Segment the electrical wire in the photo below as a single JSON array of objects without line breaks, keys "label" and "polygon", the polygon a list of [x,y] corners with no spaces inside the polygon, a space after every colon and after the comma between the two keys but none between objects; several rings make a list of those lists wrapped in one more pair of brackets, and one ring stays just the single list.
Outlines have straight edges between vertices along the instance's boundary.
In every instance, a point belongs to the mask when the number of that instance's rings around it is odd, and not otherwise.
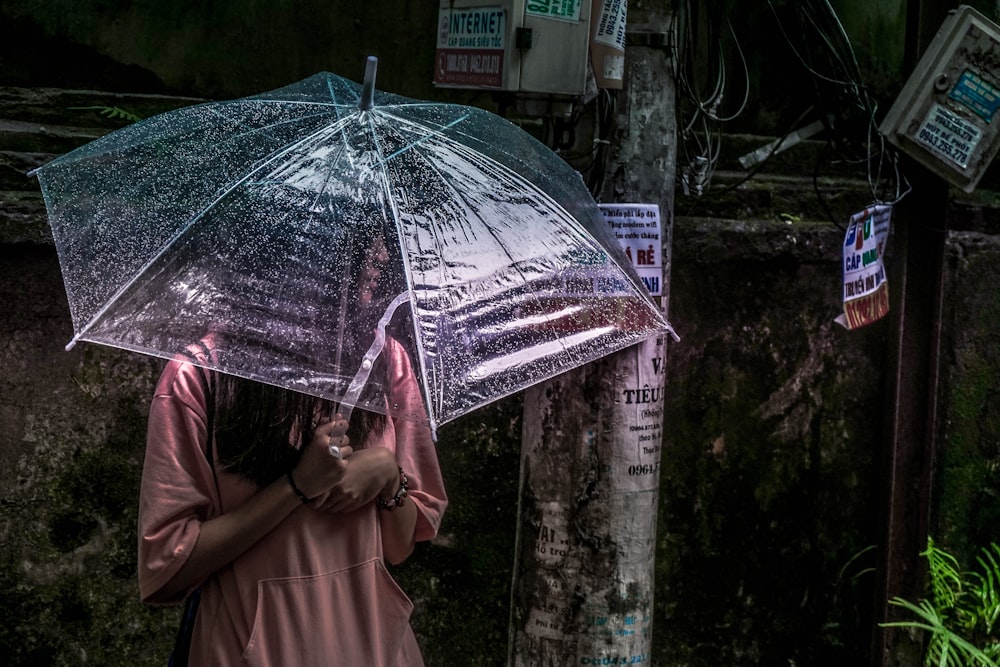
[{"label": "electrical wire", "polygon": [[607,166],[607,160],[610,135],[614,127],[617,110],[617,94],[610,90],[600,90],[595,102],[595,134],[592,155],[592,160],[589,170],[588,187],[593,197],[599,200],[605,182]]},{"label": "electrical wire", "polygon": [[[850,37],[829,0],[765,0],[779,32],[794,59],[800,63],[812,86],[813,100],[769,152],[741,181],[716,191],[711,180],[721,153],[722,125],[735,119],[747,109],[750,92],[750,76],[744,51],[733,27],[733,13],[747,6],[725,0],[676,0],[668,33],[677,99],[678,133],[678,182],[686,194],[730,192],[755,176],[773,156],[784,141],[812,112],[822,119],[827,140],[826,150],[816,161],[812,188],[831,221],[839,226],[819,185],[822,167],[832,164],[863,164],[869,193],[875,203],[897,203],[910,192],[909,183],[901,172],[896,151],[888,145],[876,126],[877,106],[866,83]],[[732,72],[742,70],[742,100],[733,112],[721,112],[723,100],[734,97],[730,80]]]},{"label": "electrical wire", "polygon": [[814,111],[814,107],[810,106],[798,116],[778,140],[774,142],[768,154],[759,162],[740,180],[714,192],[718,194],[729,192],[738,188],[753,178],[767,163],[778,151],[782,144],[796,128],[800,127],[801,123]]},{"label": "electrical wire", "polygon": [[[547,116],[541,120],[543,131],[541,140],[585,178],[589,190],[594,198],[598,200],[606,177],[609,137],[614,127],[617,107],[617,96],[612,90],[598,89],[591,103],[574,105],[570,116],[566,118]],[[592,141],[589,147],[579,149],[581,121],[585,115],[593,115]]]},{"label": "electrical wire", "polygon": [[[784,38],[793,54],[811,76],[816,88],[816,99],[831,107],[822,117],[845,117],[845,110],[859,111],[866,126],[862,138],[841,131],[841,127],[834,123],[828,124],[827,128],[844,161],[851,163],[865,163],[869,191],[874,203],[886,203],[887,191],[894,190],[892,201],[897,202],[909,192],[905,177],[900,173],[895,151],[887,146],[876,125],[877,105],[871,98],[850,38],[838,16],[828,0],[802,0],[790,3],[798,23],[795,31],[789,30],[772,0],[766,0]],[[792,33],[801,36],[801,43],[792,38]],[[886,169],[886,161],[892,165],[891,171]],[[817,186],[817,196],[823,198]],[[823,46],[818,51],[816,44]]]},{"label": "electrical wire", "polygon": [[[726,52],[721,30],[710,20],[702,24],[700,3],[689,0],[681,0],[675,5],[668,31],[668,48],[672,54],[673,74],[677,91],[678,139],[685,162],[678,170],[678,181],[684,192],[700,195],[708,190],[721,152],[722,124],[736,119],[746,110],[750,96],[750,80],[748,67],[744,53],[731,22],[725,21],[737,57],[742,78],[742,98],[734,111],[726,112],[722,111],[724,101],[730,91]],[[725,2],[706,0],[707,16],[724,16],[730,14]],[[707,34],[705,47],[699,43],[699,36],[703,28]],[[705,76],[700,79],[697,75],[698,70],[704,70]]]},{"label": "electrical wire", "polygon": [[[741,117],[749,105],[751,90],[749,67],[744,49],[729,17],[748,5],[735,0],[675,0],[666,40],[675,84],[678,134],[678,165],[676,177],[685,194],[730,191],[756,176],[791,134],[814,112],[823,122],[827,137],[826,151],[818,158],[812,179],[815,193],[833,223],[838,224],[819,186],[821,167],[831,164],[864,164],[870,195],[875,203],[899,202],[910,190],[893,147],[888,147],[876,124],[877,105],[872,99],[850,38],[829,0],[765,0],[785,44],[808,76],[815,97],[768,153],[740,182],[715,191],[711,182],[722,152],[724,125]],[[594,102],[593,146],[577,149],[576,133],[581,111],[576,107],[570,119],[545,118],[544,141],[587,176],[587,186],[597,199],[605,181],[608,139],[614,126],[617,96],[611,91],[600,90]],[[726,100],[738,99],[734,109],[725,109]],[[837,159],[826,159],[832,151]]]}]

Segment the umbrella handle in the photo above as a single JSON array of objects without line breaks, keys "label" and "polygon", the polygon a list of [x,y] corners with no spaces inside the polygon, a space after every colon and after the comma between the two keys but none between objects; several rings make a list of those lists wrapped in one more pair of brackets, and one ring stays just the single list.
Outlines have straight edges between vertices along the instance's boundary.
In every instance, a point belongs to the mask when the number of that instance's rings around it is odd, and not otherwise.
[{"label": "umbrella handle", "polygon": [[378,58],[370,55],[367,59],[361,98],[359,105],[360,110],[365,111],[372,109],[374,105],[374,90]]},{"label": "umbrella handle", "polygon": [[367,383],[374,365],[375,360],[383,350],[386,339],[385,329],[397,308],[409,299],[409,292],[402,292],[390,303],[385,312],[378,322],[376,327],[375,338],[363,358],[360,366],[342,399],[340,412],[344,419],[349,421],[355,405],[363,388]]}]

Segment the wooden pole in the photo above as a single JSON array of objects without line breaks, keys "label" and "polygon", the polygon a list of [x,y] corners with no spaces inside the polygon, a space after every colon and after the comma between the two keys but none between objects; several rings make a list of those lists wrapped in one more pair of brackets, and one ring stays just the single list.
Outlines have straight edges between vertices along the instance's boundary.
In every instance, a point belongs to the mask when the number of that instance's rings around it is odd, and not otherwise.
[{"label": "wooden pole", "polygon": [[[888,602],[897,596],[914,602],[924,596],[925,563],[920,554],[927,547],[935,450],[938,433],[937,402],[944,258],[947,220],[948,185],[920,164],[904,158],[904,171],[913,189],[897,206],[889,254],[890,261],[889,286],[895,297],[892,307],[893,324],[888,350],[886,438],[882,453],[883,521],[875,618],[878,623],[901,619],[901,611]],[[908,0],[907,9],[906,70],[911,71],[943,21],[952,3],[930,0]],[[878,626],[874,629],[871,665],[879,667],[907,667],[922,663],[922,645],[904,631]]]}]

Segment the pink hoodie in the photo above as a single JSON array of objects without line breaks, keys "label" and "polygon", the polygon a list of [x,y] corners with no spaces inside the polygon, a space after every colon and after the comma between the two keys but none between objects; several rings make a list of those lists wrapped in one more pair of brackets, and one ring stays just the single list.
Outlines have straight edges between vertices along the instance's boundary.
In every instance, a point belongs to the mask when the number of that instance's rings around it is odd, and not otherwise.
[{"label": "pink hoodie", "polygon": [[[423,665],[409,621],[412,604],[383,566],[381,535],[374,503],[350,514],[327,514],[303,505],[244,554],[201,584],[202,596],[192,644],[191,665],[216,667],[241,664],[272,667],[301,667],[345,664],[404,666]],[[197,368],[175,360],[166,367],[152,400],[139,508],[139,581],[142,600],[156,604],[180,603],[157,594],[181,567],[197,540],[202,522],[240,505],[257,491],[254,484],[215,465],[218,487],[205,455],[206,427],[205,397]],[[365,444],[393,449],[409,480],[409,498],[417,507],[416,541],[429,540],[436,535],[447,501],[434,447],[426,426],[391,418],[382,436]],[[390,401],[419,408],[420,395],[404,350],[392,340],[384,349],[390,370]]]}]

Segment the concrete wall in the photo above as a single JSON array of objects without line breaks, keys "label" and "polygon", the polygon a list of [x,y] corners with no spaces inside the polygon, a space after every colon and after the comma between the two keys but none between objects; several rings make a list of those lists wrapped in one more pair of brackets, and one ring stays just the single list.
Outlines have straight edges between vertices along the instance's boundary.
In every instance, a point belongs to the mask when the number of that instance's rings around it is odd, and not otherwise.
[{"label": "concrete wall", "polygon": [[[54,250],[47,242],[42,204],[23,171],[110,129],[116,122],[74,107],[101,105],[140,109],[143,115],[185,102],[167,97],[39,90],[47,87],[218,98],[256,92],[326,69],[350,74],[370,52],[380,56],[380,87],[412,96],[490,103],[489,98],[430,87],[434,3],[376,2],[82,3],[11,1],[0,12],[0,177],[0,529],[0,651],[18,665],[163,665],[178,611],[142,607],[135,586],[135,512],[146,408],[160,364],[154,360],[85,344],[64,352],[71,329]],[[684,339],[670,348],[652,665],[866,665],[875,585],[871,547],[880,539],[878,495],[888,320],[851,333],[837,327],[840,231],[820,214],[809,182],[773,178],[729,201],[679,197],[674,227],[671,314]],[[505,662],[522,399],[515,396],[441,429],[440,454],[453,503],[439,538],[395,572],[416,604],[414,623],[429,665],[491,665]],[[948,267],[941,460],[936,477],[934,531],[966,554],[995,535],[1000,447],[998,325],[1000,321],[999,228],[988,207],[995,186],[988,184],[978,198],[954,207]],[[845,211],[867,203],[854,178],[824,185]],[[783,176],[806,174],[802,165],[785,164]]]}]

